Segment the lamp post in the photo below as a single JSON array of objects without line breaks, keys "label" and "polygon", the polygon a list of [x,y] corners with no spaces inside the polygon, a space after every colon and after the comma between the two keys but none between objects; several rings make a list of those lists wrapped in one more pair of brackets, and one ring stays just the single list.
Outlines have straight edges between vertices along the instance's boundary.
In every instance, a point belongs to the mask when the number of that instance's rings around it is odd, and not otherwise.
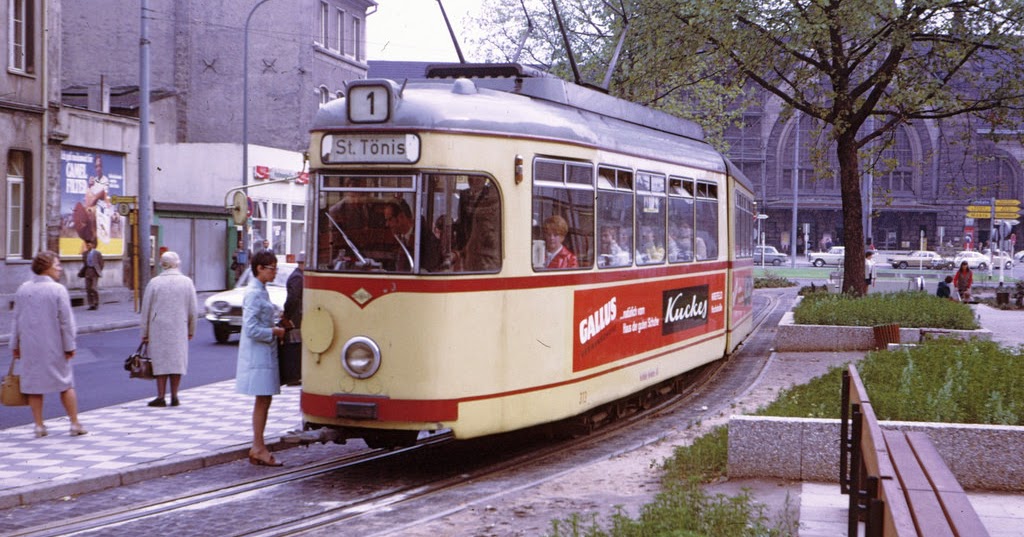
[{"label": "lamp post", "polygon": [[[249,172],[248,171],[248,118],[249,98],[248,94],[249,80],[249,30],[251,19],[257,9],[270,0],[259,0],[251,9],[247,16],[244,29],[243,71],[244,75],[243,89],[242,138],[242,183],[243,187],[248,185]],[[251,249],[251,237],[249,237],[249,220],[247,218],[243,226],[243,237],[247,244]]]}]

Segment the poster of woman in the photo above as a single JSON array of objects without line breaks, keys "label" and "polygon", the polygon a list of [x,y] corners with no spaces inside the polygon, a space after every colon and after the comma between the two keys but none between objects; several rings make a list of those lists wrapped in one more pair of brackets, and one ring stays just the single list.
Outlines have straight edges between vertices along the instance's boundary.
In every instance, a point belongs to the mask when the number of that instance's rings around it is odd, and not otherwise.
[{"label": "poster of woman", "polygon": [[85,241],[94,241],[98,250],[105,256],[122,256],[124,251],[125,222],[117,212],[110,198],[124,194],[124,156],[68,149],[61,151],[61,209],[62,223],[59,242],[59,254],[63,257],[76,257],[81,255]]}]

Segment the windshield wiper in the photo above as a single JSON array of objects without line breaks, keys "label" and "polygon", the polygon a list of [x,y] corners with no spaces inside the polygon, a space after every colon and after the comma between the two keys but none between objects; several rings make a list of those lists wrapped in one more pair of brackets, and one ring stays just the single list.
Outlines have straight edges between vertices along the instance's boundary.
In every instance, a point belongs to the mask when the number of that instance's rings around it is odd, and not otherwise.
[{"label": "windshield wiper", "polygon": [[346,243],[351,249],[360,262],[360,265],[365,266],[369,264],[366,259],[355,245],[349,238],[338,223],[332,218],[328,211],[323,214],[325,214],[329,220],[340,233]]}]

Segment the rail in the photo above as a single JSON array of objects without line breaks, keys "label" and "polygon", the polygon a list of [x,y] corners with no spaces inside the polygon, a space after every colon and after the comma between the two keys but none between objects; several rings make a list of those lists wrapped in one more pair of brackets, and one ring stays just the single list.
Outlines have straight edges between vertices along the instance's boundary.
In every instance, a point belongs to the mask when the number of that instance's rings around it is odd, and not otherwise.
[{"label": "rail", "polygon": [[[840,452],[840,484],[842,493],[849,495],[848,536],[884,537],[935,536],[985,536],[989,535],[966,495],[928,437],[921,432],[882,431],[864,386],[853,364],[843,374]],[[864,522],[864,533],[859,532],[860,522]]]}]

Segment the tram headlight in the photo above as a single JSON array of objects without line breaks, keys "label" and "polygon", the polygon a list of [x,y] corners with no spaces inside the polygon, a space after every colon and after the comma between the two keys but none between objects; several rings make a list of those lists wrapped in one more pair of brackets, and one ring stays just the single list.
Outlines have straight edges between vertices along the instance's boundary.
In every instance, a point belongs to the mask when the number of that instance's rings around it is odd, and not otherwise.
[{"label": "tram headlight", "polygon": [[381,355],[379,347],[374,341],[369,338],[360,336],[350,339],[343,348],[341,358],[342,366],[350,376],[359,379],[365,379],[370,377],[378,371],[381,361]]}]

